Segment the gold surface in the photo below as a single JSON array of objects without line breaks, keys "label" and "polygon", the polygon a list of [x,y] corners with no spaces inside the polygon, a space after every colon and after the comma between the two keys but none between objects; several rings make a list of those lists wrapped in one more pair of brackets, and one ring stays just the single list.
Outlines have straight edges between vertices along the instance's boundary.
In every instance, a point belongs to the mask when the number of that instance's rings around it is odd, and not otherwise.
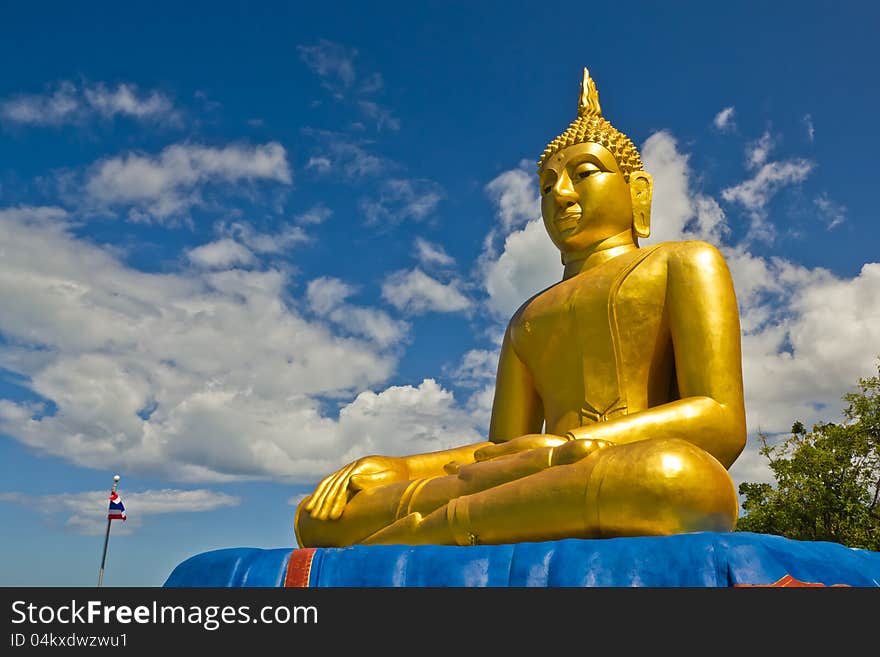
[{"label": "gold surface", "polygon": [[474,544],[733,530],[737,516],[736,490],[727,470],[742,451],[746,437],[742,384],[739,316],[730,273],[718,249],[701,241],[667,242],[641,249],[637,239],[649,236],[652,183],[632,142],[602,117],[596,87],[585,68],[577,119],[543,151],[538,170],[544,224],[564,263],[563,280],[527,300],[509,321],[500,354],[488,441],[450,450],[405,456],[365,456],[326,477],[296,510],[295,531],[300,546],[343,546],[357,543]]}]

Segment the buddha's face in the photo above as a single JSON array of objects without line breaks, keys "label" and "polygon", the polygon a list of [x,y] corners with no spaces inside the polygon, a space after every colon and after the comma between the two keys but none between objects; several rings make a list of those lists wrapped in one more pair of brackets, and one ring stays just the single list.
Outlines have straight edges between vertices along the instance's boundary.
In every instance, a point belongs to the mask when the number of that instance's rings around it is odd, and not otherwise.
[{"label": "buddha's face", "polygon": [[542,215],[546,229],[552,241],[564,254],[582,251],[596,243],[631,228],[633,221],[633,207],[630,187],[611,152],[597,143],[581,143],[566,147],[549,158],[538,173],[542,200]]}]

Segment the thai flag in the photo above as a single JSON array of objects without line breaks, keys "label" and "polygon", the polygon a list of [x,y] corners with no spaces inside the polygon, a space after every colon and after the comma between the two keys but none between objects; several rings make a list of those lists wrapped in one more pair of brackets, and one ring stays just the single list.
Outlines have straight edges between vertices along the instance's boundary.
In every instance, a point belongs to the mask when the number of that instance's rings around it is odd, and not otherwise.
[{"label": "thai flag", "polygon": [[109,500],[109,504],[108,519],[120,519],[124,521],[126,520],[125,508],[121,499],[115,491],[111,493]]}]

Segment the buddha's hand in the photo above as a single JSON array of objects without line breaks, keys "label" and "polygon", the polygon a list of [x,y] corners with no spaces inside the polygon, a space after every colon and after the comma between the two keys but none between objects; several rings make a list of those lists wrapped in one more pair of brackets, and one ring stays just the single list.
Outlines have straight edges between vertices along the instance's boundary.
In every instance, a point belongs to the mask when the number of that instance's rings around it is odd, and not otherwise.
[{"label": "buddha's hand", "polygon": [[551,465],[564,465],[574,463],[583,459],[599,450],[604,449],[614,444],[604,440],[584,438],[570,440],[561,445],[554,447],[551,459]]},{"label": "buddha's hand", "polygon": [[383,456],[365,456],[347,465],[322,480],[303,509],[317,519],[338,519],[342,514],[344,508],[353,493],[357,491],[407,479],[409,475],[408,468],[403,458]]},{"label": "buddha's hand", "polygon": [[475,462],[486,461],[507,456],[532,449],[548,447],[555,447],[569,441],[565,437],[552,434],[527,434],[507,441],[478,449],[474,454]]}]

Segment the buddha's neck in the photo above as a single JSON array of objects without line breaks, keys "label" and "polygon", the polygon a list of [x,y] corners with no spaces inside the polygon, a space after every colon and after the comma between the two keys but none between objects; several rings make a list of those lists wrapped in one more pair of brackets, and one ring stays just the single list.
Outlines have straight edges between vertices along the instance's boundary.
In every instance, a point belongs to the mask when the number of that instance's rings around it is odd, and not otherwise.
[{"label": "buddha's neck", "polygon": [[594,244],[582,251],[567,254],[563,254],[564,273],[563,280],[570,278],[582,272],[597,266],[609,260],[639,247],[634,241],[631,228]]}]

